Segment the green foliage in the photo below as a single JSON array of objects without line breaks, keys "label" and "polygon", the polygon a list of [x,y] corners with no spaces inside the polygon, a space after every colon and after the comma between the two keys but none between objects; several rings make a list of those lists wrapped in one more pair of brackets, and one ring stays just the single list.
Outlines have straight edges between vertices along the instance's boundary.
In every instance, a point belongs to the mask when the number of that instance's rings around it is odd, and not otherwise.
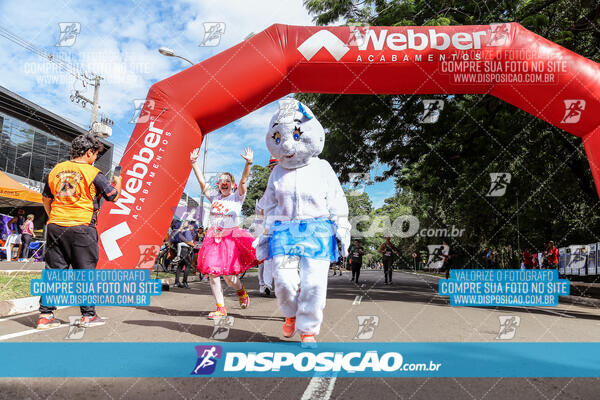
[{"label": "green foliage", "polygon": [[255,207],[257,202],[263,195],[266,189],[270,173],[270,171],[267,167],[263,167],[255,164],[251,167],[250,179],[246,196],[244,203],[242,205],[242,214],[247,217],[255,214]]},{"label": "green foliage", "polygon": [[[373,211],[371,215],[400,215],[409,211],[418,217],[422,228],[455,226],[466,231],[462,237],[449,239],[456,252],[456,260],[466,266],[477,266],[482,248],[489,246],[498,251],[505,265],[518,266],[517,249],[527,247],[541,251],[548,240],[554,240],[559,246],[600,241],[600,220],[598,199],[581,140],[494,97],[482,95],[452,95],[448,96],[299,94],[296,98],[308,104],[329,132],[322,157],[328,160],[344,182],[348,180],[348,174],[370,171],[377,163],[389,167],[377,180],[393,178],[399,191],[381,209]],[[343,23],[347,21],[358,21],[376,26],[485,24],[516,21],[538,34],[594,61],[600,61],[600,2],[589,0],[515,0],[476,2],[468,0],[403,0],[385,1],[377,0],[351,1],[311,0],[304,3],[318,24]],[[440,98],[446,102],[437,124],[420,124],[418,118],[423,112],[422,98]],[[513,178],[504,197],[487,197],[491,172],[509,172]],[[395,240],[404,252],[441,242],[444,238],[418,238]],[[366,243],[373,247],[380,237]]]}]

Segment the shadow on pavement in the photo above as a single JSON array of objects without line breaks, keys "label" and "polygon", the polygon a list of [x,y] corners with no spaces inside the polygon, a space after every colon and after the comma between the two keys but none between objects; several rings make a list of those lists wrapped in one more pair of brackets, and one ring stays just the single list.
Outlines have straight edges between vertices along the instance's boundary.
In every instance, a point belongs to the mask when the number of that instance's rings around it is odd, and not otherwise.
[{"label": "shadow on pavement", "polygon": [[[147,327],[160,327],[178,332],[182,332],[182,326],[186,326],[185,331],[193,335],[212,340],[210,338],[213,333],[214,325],[189,324],[170,321],[140,320],[126,320],[122,323]],[[234,341],[251,341],[272,341],[279,342],[283,340],[280,337],[270,336],[260,332],[253,332],[232,328],[231,327],[228,338],[225,340],[229,342]]]}]

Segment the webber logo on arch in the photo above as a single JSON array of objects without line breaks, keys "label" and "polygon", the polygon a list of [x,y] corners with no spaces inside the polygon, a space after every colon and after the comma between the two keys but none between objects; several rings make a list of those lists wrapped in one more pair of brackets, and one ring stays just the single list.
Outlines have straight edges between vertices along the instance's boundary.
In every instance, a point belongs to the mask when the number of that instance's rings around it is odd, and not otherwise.
[{"label": "webber logo on arch", "polygon": [[[350,35],[356,36],[356,48],[360,51],[399,51],[414,50],[418,51],[429,50],[480,50],[483,46],[496,47],[507,46],[510,42],[512,28],[510,24],[493,24],[487,30],[471,31],[441,31],[434,28],[416,30],[408,28],[403,32],[395,32],[391,29],[386,28],[374,29],[366,29],[362,32],[357,32],[355,27],[349,27]],[[338,61],[350,51],[350,47],[342,40],[329,30],[323,29],[313,34],[297,48],[307,61],[311,60],[323,47]]]}]

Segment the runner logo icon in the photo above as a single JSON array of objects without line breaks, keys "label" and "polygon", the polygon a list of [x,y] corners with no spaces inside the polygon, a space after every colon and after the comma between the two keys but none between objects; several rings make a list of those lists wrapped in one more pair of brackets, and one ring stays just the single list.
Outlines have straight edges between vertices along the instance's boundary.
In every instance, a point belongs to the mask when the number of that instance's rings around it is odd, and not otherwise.
[{"label": "runner logo icon", "polygon": [[586,101],[582,99],[573,99],[569,100],[564,100],[565,110],[563,118],[560,123],[571,124],[576,123],[580,120],[582,113],[586,106]]},{"label": "runner logo icon", "polygon": [[220,359],[222,355],[222,347],[217,345],[213,345],[209,346],[206,345],[202,346],[195,346],[196,351],[198,356],[198,359],[195,367],[191,374],[192,375],[209,375],[215,372],[217,363],[217,359]]}]

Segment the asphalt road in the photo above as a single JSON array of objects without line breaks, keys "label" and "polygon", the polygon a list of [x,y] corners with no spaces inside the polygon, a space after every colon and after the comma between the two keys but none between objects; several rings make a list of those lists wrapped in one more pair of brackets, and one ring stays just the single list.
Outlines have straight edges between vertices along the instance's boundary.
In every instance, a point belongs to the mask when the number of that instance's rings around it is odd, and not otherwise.
[{"label": "asphalt road", "polygon": [[[101,399],[142,398],[200,399],[209,398],[242,399],[281,399],[320,398],[364,399],[376,395],[378,399],[496,399],[517,398],[578,399],[597,398],[600,387],[598,379],[544,378],[399,378],[395,379],[345,378],[316,381],[306,378],[221,378],[54,378],[16,379],[0,378],[0,399],[79,398]],[[565,304],[550,308],[528,308],[510,307],[496,308],[450,307],[447,299],[437,296],[437,278],[403,272],[394,272],[394,285],[384,286],[382,271],[363,270],[361,285],[352,284],[348,271],[342,276],[330,276],[327,305],[319,341],[356,341],[360,316],[377,316],[380,322],[369,341],[388,342],[496,342],[500,327],[499,316],[520,316],[520,324],[512,341],[539,342],[584,342],[597,341],[600,324],[600,311],[592,306]],[[215,327],[206,317],[214,302],[207,282],[194,282],[189,290],[175,289],[153,298],[151,307],[99,307],[99,314],[109,319],[106,325],[87,329],[81,341],[98,342],[210,342]],[[281,326],[283,319],[278,311],[275,299],[259,297],[256,276],[250,275],[243,279],[251,295],[251,307],[245,310],[240,309],[234,291],[226,290],[226,305],[234,322],[225,341],[282,341]],[[69,317],[78,315],[78,308],[70,307],[57,311],[56,316],[65,323],[63,327],[43,332],[33,330],[37,316],[33,314],[0,320],[0,341],[27,342],[61,342],[67,333]],[[57,357],[61,355],[44,354],[40,357]]]}]

